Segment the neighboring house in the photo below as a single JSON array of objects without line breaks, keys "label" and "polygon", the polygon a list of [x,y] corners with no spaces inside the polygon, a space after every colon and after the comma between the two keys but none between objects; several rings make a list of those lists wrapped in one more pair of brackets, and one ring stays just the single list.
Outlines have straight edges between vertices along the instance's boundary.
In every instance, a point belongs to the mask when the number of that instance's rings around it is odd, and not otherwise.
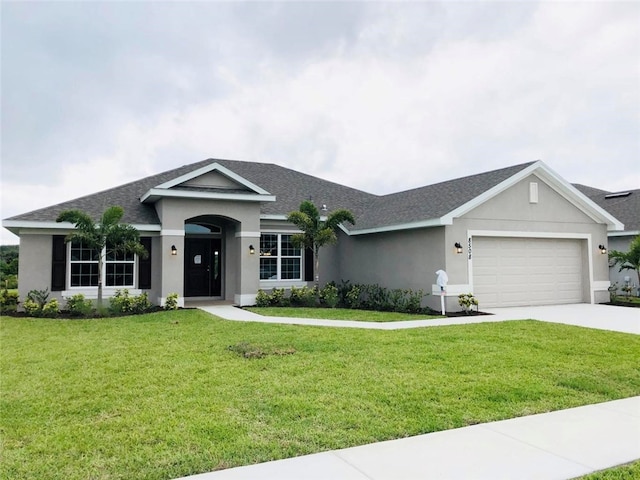
[{"label": "neighboring house", "polygon": [[[624,224],[624,231],[609,231],[608,236],[608,249],[628,252],[631,241],[640,234],[640,189],[617,192],[610,192],[582,185],[575,184],[574,186],[592,200],[610,213]],[[622,286],[628,283],[638,287],[638,278],[636,272],[631,270],[624,270],[620,271],[619,266],[610,266],[610,281]]]},{"label": "neighboring house", "polygon": [[[314,276],[312,256],[291,246],[290,235],[297,230],[285,217],[307,198],[327,212],[343,207],[353,211],[357,225],[343,225],[338,244],[321,249],[321,282],[379,283],[383,287],[434,291],[435,271],[442,269],[448,272],[447,306],[457,309],[457,294],[474,292],[482,307],[608,301],[609,276],[607,258],[597,247],[607,243],[607,234],[623,231],[624,224],[539,161],[527,163],[385,196],[374,195],[272,164],[209,159],[64,203],[5,219],[2,225],[20,237],[20,296],[32,289],[49,288],[58,299],[80,292],[95,297],[98,274],[91,256],[81,245],[63,243],[73,225],[54,222],[61,210],[80,209],[98,217],[108,205],[121,205],[125,210],[124,221],[135,225],[151,255],[145,260],[131,257],[109,258],[104,276],[105,297],[119,288],[148,292],[151,299],[163,303],[169,293],[177,292],[181,299],[224,299],[242,305],[253,305],[258,289],[310,285]],[[425,304],[437,308],[441,300],[434,294],[425,298]]]}]

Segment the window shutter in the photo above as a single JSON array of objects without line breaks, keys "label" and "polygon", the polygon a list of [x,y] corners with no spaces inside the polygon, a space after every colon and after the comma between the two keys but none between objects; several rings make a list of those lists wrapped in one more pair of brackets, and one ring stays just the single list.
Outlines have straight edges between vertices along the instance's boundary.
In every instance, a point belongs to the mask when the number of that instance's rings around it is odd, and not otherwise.
[{"label": "window shutter", "polygon": [[52,263],[51,286],[51,291],[61,291],[65,289],[66,283],[66,265],[67,261],[65,237],[61,235],[54,235],[52,238]]},{"label": "window shutter", "polygon": [[151,249],[152,239],[151,237],[141,237],[140,242],[144,247],[148,254],[147,258],[138,257],[138,288],[143,289],[151,289],[151,265],[152,253]]},{"label": "window shutter", "polygon": [[314,281],[314,267],[313,250],[310,248],[306,248],[304,251],[304,281]]}]

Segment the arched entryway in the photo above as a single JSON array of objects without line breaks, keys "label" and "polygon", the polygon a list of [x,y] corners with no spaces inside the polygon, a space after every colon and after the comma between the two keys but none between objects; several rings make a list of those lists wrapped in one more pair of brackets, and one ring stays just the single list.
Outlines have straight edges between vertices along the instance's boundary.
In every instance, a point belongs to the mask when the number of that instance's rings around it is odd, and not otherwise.
[{"label": "arched entryway", "polygon": [[225,255],[225,229],[229,222],[226,218],[214,216],[200,216],[185,220],[184,293],[184,297],[195,298],[210,298],[219,299],[224,297],[224,278],[226,266]]}]

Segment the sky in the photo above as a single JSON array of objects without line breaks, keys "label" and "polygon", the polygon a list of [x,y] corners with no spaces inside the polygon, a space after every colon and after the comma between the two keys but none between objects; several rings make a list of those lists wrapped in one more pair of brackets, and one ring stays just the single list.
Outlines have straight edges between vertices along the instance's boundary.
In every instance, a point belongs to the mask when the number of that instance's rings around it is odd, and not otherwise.
[{"label": "sky", "polygon": [[[1,131],[0,218],[6,218],[208,158],[217,158],[274,163],[379,195],[540,159],[566,180],[612,191],[640,188],[640,2],[502,2],[147,2],[16,2],[0,1]],[[2,228],[0,244],[16,244],[19,238]]]}]

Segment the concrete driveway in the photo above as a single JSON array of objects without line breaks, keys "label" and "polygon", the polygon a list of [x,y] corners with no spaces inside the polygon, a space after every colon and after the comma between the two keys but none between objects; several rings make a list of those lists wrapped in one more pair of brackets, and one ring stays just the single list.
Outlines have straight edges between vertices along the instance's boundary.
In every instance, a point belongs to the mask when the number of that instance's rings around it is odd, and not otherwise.
[{"label": "concrete driveway", "polygon": [[483,309],[483,311],[494,314],[494,320],[533,319],[548,322],[565,324],[626,333],[640,334],[640,308],[634,308],[595,304],[571,304],[567,305],[540,306],[522,307],[498,308]]}]

